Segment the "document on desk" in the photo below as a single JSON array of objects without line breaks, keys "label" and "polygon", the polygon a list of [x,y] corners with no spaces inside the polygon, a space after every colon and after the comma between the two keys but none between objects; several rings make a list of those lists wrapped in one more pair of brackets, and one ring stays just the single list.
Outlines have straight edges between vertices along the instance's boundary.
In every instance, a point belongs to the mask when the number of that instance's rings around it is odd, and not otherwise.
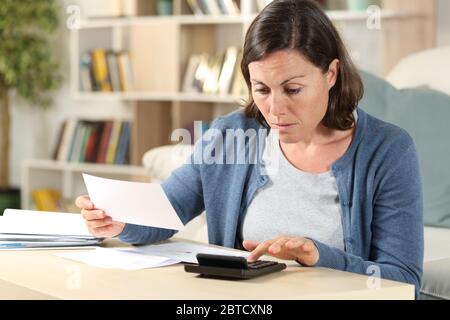
[{"label": "document on desk", "polygon": [[154,183],[149,183],[122,181],[97,177],[83,173],[83,177],[90,197],[95,206],[103,210],[116,221],[133,224],[176,230],[183,230],[184,226],[164,192],[160,184]]},{"label": "document on desk", "polygon": [[3,216],[0,216],[0,234],[42,235],[47,235],[65,237],[63,236],[73,237],[92,238],[93,236],[89,232],[85,222],[80,214],[55,212],[51,212],[11,209],[5,209]]},{"label": "document on desk", "polygon": [[21,250],[40,249],[81,248],[91,247],[99,244],[104,240],[95,237],[89,233],[85,222],[80,214],[53,212],[47,212],[24,210],[10,209],[6,209],[3,216],[0,216],[0,250]]},{"label": "document on desk", "polygon": [[140,246],[136,246],[132,248],[117,249],[124,252],[136,252],[153,256],[160,256],[189,263],[198,263],[196,257],[198,253],[214,254],[219,255],[239,256],[247,258],[251,252],[241,251],[223,247],[218,247],[200,244],[185,242],[171,242],[169,243],[157,244]]},{"label": "document on desk", "polygon": [[[120,248],[96,248],[96,250],[89,252],[75,252],[56,254],[55,255],[87,264],[95,267],[104,268],[117,268],[127,270],[134,270],[166,266],[182,262],[193,263],[198,263],[196,256],[199,253],[247,257],[250,253],[246,251],[235,250],[229,248],[186,242],[176,242]],[[263,256],[266,260],[269,257]]]},{"label": "document on desk", "polygon": [[169,258],[158,256],[153,256],[136,252],[128,252],[112,248],[96,248],[96,250],[85,252],[66,253],[54,254],[58,256],[80,262],[99,268],[103,268],[110,269],[114,268],[128,270],[136,270],[148,268],[152,268],[165,266],[179,263],[180,261]]}]

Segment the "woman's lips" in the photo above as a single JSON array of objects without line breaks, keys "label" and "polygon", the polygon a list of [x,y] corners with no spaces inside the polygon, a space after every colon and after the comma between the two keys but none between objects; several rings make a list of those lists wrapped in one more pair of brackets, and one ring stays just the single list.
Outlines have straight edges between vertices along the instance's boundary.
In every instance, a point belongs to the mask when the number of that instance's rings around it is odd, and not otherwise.
[{"label": "woman's lips", "polygon": [[287,124],[287,123],[285,124],[271,124],[273,125],[273,129],[277,129],[281,131],[285,131],[290,129],[296,125],[296,123]]}]

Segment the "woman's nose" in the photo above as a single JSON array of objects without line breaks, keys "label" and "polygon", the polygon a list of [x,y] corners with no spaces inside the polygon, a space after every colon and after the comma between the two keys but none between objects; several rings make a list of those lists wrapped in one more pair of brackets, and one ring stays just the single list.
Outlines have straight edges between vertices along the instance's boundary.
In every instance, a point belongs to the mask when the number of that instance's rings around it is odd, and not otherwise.
[{"label": "woman's nose", "polygon": [[275,94],[272,94],[270,99],[269,100],[269,110],[272,115],[277,116],[281,115],[285,115],[287,110],[286,102],[285,102],[283,97],[279,95]]}]

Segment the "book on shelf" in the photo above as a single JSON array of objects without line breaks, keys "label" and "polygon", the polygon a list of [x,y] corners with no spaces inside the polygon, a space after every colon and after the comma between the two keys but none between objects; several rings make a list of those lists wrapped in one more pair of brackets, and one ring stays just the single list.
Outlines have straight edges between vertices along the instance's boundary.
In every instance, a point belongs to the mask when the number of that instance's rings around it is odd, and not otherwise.
[{"label": "book on shelf", "polygon": [[196,91],[195,88],[193,81],[194,82],[196,71],[201,63],[201,59],[202,59],[201,55],[195,55],[195,54],[190,56],[186,69],[183,82],[182,88],[183,92],[192,92]]},{"label": "book on shelf", "polygon": [[106,51],[103,49],[94,49],[91,54],[92,56],[92,65],[94,77],[95,82],[100,91],[104,91],[108,92],[112,91],[111,84],[109,78],[109,73],[107,65],[106,56]]},{"label": "book on shelf", "polygon": [[226,51],[213,54],[206,54],[192,55],[189,59],[184,76],[182,88],[183,92],[195,92],[209,94],[221,94],[219,95],[231,94],[239,96],[245,94],[246,88],[243,78],[239,78],[240,70],[240,62],[242,59],[242,53],[237,47],[229,46]]},{"label": "book on shelf", "polygon": [[203,93],[212,94],[214,94],[218,92],[220,71],[223,63],[223,59],[224,55],[221,53],[215,53],[217,54],[213,55],[209,62],[209,71],[204,83],[202,90]]},{"label": "book on shelf", "polygon": [[125,51],[117,53],[117,61],[118,69],[119,73],[120,85],[122,91],[132,91],[134,86],[133,81],[133,77],[131,64],[130,57],[129,53]]},{"label": "book on shelf", "polygon": [[91,127],[90,133],[87,138],[87,142],[84,154],[85,154],[85,159],[84,157],[85,162],[89,162],[92,163],[96,162],[97,155],[99,148],[101,136],[105,122],[101,121],[90,122],[90,129]]},{"label": "book on shelf", "polygon": [[111,83],[112,91],[121,91],[121,83],[116,53],[112,51],[108,51],[106,56],[107,60],[107,65],[110,83]]},{"label": "book on shelf", "polygon": [[82,123],[78,122],[73,136],[71,142],[68,156],[67,160],[70,162],[78,162],[79,156],[81,152],[81,147],[82,141],[84,134],[84,127]]},{"label": "book on shelf", "polygon": [[217,0],[218,2],[218,4],[223,14],[230,15],[238,15],[240,14],[240,10],[237,4],[234,0]]},{"label": "book on shelf", "polygon": [[194,15],[202,15],[204,14],[201,7],[200,6],[197,0],[187,0],[187,3],[191,10]]},{"label": "book on shelf", "polygon": [[215,0],[204,0],[205,3],[209,10],[210,14],[214,15],[218,15],[222,14],[222,12],[219,6],[217,1]]},{"label": "book on shelf", "polygon": [[109,141],[111,136],[113,121],[105,121],[101,135],[100,143],[99,148],[96,159],[97,164],[98,163],[106,163],[106,155],[108,148]]},{"label": "book on shelf", "polygon": [[122,128],[122,121],[118,120],[114,121],[112,130],[106,156],[106,163],[109,164],[114,164],[116,157],[117,151],[117,147],[119,144],[120,137],[120,133]]},{"label": "book on shelf", "polygon": [[84,91],[97,91],[99,90],[96,86],[92,68],[92,63],[91,54],[89,53],[85,53],[81,55],[80,62],[80,82],[81,90]]},{"label": "book on shelf", "polygon": [[65,132],[68,121],[63,121],[63,122],[59,129],[57,139],[56,146],[53,151],[52,158],[54,159],[58,159],[58,154],[64,139],[64,132]]},{"label": "book on shelf", "polygon": [[105,49],[98,48],[82,54],[80,60],[80,87],[83,92],[97,91],[106,92],[113,92],[130,91],[133,87],[133,77],[131,67],[130,54],[126,51],[122,51],[118,52]]},{"label": "book on shelf", "polygon": [[198,16],[205,15],[240,15],[240,10],[235,0],[187,0],[187,3],[193,14]]},{"label": "book on shelf", "polygon": [[82,163],[83,162],[87,162],[86,159],[86,155],[87,143],[92,132],[92,127],[88,124],[90,123],[84,123],[83,125],[82,138],[80,146],[80,150],[78,156],[78,162]]},{"label": "book on shelf", "polygon": [[200,7],[203,14],[207,15],[211,15],[212,13],[210,7],[208,5],[208,0],[197,0],[198,4]]},{"label": "book on shelf", "polygon": [[229,47],[226,52],[224,62],[222,66],[219,78],[218,89],[219,94],[226,94],[230,93],[230,88],[237,61],[238,51],[237,47]]},{"label": "book on shelf", "polygon": [[65,121],[61,126],[60,134],[53,153],[53,159],[63,162],[86,163],[120,164],[122,165],[129,164],[130,129],[131,125],[129,122],[121,120],[114,120],[97,121],[76,119],[70,119]]},{"label": "book on shelf", "polygon": [[196,92],[203,92],[203,87],[209,72],[209,62],[210,58],[209,54],[205,53],[200,56],[200,62],[194,74],[194,79],[192,79],[193,87],[194,87]]},{"label": "book on shelf", "polygon": [[120,133],[120,137],[118,141],[116,156],[114,163],[121,165],[128,163],[127,155],[129,155],[128,148],[129,148],[130,132],[130,128],[131,124],[129,122],[125,122],[122,124],[122,128]]},{"label": "book on shelf", "polygon": [[34,209],[38,211],[59,212],[79,213],[80,209],[75,205],[75,199],[71,199],[63,198],[60,191],[55,189],[47,188],[40,188],[34,189],[31,193],[33,202],[31,205]]},{"label": "book on shelf", "polygon": [[32,197],[35,206],[38,211],[43,211],[60,212],[64,210],[61,200],[62,200],[61,194],[59,191],[51,189],[46,189],[36,189],[32,191]]},{"label": "book on shelf", "polygon": [[54,153],[54,159],[60,161],[65,161],[69,158],[70,146],[71,142],[77,126],[77,120],[73,119],[69,119],[64,121],[61,127],[60,133],[61,137],[61,143],[57,143]]}]

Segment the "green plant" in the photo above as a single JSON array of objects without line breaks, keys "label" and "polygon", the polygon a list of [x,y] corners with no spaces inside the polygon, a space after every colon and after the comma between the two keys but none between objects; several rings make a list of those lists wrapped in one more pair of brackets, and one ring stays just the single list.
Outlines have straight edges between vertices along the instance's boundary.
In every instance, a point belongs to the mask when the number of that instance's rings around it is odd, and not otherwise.
[{"label": "green plant", "polygon": [[45,107],[50,105],[51,101],[50,91],[56,89],[60,81],[58,70],[59,64],[56,59],[51,45],[50,36],[57,29],[59,21],[59,8],[55,0],[1,0],[0,6],[0,112],[0,188],[9,186],[9,180],[10,122],[10,92],[14,88],[18,95],[29,101],[31,105]]}]

